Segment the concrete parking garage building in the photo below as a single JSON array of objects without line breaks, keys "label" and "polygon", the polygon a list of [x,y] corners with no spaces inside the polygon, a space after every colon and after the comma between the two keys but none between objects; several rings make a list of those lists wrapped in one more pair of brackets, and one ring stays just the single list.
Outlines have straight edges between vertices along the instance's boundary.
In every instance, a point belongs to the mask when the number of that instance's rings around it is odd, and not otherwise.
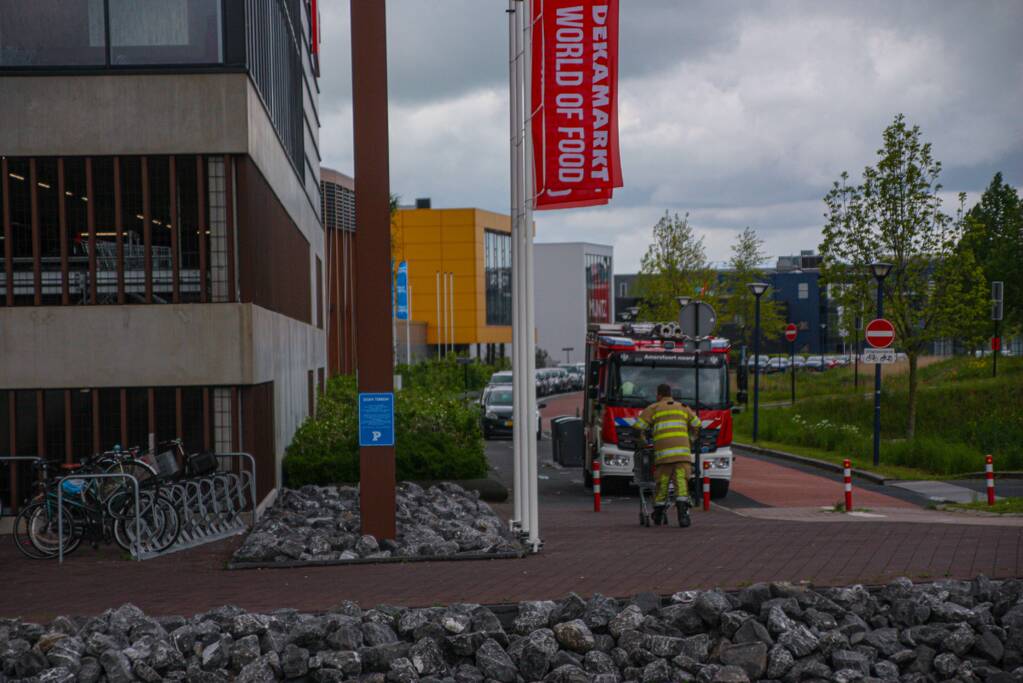
[{"label": "concrete parking garage building", "polygon": [[[3,250],[0,254],[0,453],[72,460],[114,446],[183,437],[189,450],[246,450],[256,455],[261,494],[279,482],[280,459],[296,428],[310,412],[325,370],[324,241],[319,184],[317,55],[312,43],[309,0],[36,0],[0,3],[0,188]],[[10,507],[26,492],[27,467],[0,475],[4,503]]]}]

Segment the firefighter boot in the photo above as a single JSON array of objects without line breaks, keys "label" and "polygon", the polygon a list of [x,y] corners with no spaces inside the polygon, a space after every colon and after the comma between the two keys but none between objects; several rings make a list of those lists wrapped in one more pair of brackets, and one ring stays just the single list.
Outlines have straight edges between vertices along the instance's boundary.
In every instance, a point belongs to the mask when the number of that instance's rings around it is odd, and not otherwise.
[{"label": "firefighter boot", "polygon": [[652,517],[653,525],[658,526],[663,525],[667,523],[664,504],[656,504],[654,508]]},{"label": "firefighter boot", "polygon": [[690,506],[687,498],[680,498],[676,504],[679,527],[684,528],[691,526],[692,522],[689,510]]}]

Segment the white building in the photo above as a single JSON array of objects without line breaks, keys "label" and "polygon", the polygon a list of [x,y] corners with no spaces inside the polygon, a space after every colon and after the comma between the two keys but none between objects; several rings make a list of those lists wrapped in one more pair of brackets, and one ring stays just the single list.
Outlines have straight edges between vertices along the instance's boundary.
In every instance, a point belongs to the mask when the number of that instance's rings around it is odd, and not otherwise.
[{"label": "white building", "polygon": [[614,320],[612,283],[613,263],[613,246],[580,242],[565,243],[536,243],[535,248],[535,305],[538,348],[544,349],[554,362],[582,362],[585,358],[585,336],[588,323],[609,322]]}]

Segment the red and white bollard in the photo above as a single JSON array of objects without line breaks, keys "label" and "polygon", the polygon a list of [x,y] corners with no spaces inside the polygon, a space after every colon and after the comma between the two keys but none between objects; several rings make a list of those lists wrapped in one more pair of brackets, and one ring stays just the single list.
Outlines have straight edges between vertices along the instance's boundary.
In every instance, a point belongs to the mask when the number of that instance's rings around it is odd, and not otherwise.
[{"label": "red and white bollard", "polygon": [[599,459],[594,458],[592,465],[593,491],[594,495],[594,512],[600,512],[601,508],[601,488],[600,463]]},{"label": "red and white bollard", "polygon": [[704,475],[702,480],[703,504],[703,511],[709,511],[711,502],[710,483],[709,471],[710,467],[710,462],[703,462]]},{"label": "red and white bollard", "polygon": [[987,455],[985,459],[985,470],[987,493],[987,501],[989,506],[993,506],[995,503],[995,490],[993,464],[993,458],[991,455]]},{"label": "red and white bollard", "polygon": [[852,503],[852,488],[851,463],[849,459],[845,459],[843,463],[844,469],[844,481],[845,503],[845,512],[851,512],[853,508]]}]

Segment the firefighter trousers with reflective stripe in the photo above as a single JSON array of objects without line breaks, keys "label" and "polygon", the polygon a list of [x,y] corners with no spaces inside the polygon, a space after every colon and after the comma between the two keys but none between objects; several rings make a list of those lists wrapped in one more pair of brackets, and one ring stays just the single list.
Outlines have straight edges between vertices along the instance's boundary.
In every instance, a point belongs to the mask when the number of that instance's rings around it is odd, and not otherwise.
[{"label": "firefighter trousers with reflective stripe", "polygon": [[654,477],[656,485],[654,499],[655,506],[666,505],[669,491],[669,485],[673,476],[675,480],[676,497],[681,498],[688,497],[688,481],[692,471],[692,462],[675,462],[664,464],[656,464],[654,470]]}]

